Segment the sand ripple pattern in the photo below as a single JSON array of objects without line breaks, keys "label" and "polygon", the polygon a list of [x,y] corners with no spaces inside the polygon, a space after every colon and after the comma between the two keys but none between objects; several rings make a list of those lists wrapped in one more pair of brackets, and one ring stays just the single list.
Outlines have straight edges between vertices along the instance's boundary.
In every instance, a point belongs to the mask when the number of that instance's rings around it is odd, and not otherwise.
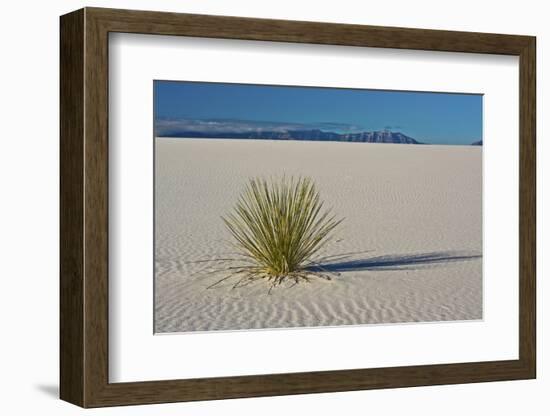
[{"label": "sand ripple pattern", "polygon": [[[155,268],[155,327],[157,332],[176,332],[326,326],[482,319],[482,268],[481,147],[392,145],[381,144],[187,139],[156,138]],[[322,196],[338,215],[346,218],[335,239],[321,255],[333,257],[322,263],[340,276],[332,281],[317,280],[292,287],[280,287],[268,296],[266,285],[256,284],[232,291],[230,283],[206,290],[220,276],[208,274],[213,265],[195,261],[230,256],[229,237],[220,219],[234,204],[240,190],[249,177],[260,175],[278,175],[306,174],[316,180]]]}]

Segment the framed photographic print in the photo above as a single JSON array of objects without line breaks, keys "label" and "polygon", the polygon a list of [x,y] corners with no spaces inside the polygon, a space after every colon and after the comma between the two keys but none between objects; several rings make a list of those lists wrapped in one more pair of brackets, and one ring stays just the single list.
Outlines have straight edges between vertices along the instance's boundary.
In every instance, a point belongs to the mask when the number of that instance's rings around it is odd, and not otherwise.
[{"label": "framed photographic print", "polygon": [[83,407],[92,407],[526,379],[536,375],[535,292],[535,37],[90,8],[61,16],[61,383],[60,398]]}]

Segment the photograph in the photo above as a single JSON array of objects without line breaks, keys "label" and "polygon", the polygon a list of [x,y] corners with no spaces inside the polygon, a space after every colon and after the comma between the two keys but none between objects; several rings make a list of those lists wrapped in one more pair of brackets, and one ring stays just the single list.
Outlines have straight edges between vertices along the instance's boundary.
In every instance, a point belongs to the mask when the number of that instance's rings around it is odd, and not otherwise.
[{"label": "photograph", "polygon": [[200,82],[155,80],[154,85],[154,332],[161,333],[217,331],[483,320],[482,239],[482,160],[483,94]]}]

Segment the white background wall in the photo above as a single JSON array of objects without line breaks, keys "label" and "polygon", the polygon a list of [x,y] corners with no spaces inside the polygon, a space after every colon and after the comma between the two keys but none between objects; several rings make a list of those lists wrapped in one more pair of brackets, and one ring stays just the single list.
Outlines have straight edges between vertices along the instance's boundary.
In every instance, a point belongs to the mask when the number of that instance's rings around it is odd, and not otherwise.
[{"label": "white background wall", "polygon": [[87,411],[88,414],[198,415],[307,414],[392,414],[453,415],[482,414],[514,415],[518,414],[547,415],[550,408],[550,362],[545,355],[548,333],[542,330],[549,313],[543,302],[550,301],[549,285],[543,282],[548,263],[543,257],[545,243],[550,237],[550,228],[541,214],[549,206],[547,181],[550,170],[542,165],[550,163],[550,146],[544,140],[545,103],[550,100],[547,60],[550,55],[550,30],[545,2],[533,0],[513,1],[480,1],[464,0],[451,2],[420,0],[355,1],[351,0],[324,1],[276,0],[263,1],[169,0],[80,1],[58,0],[32,2],[20,0],[16,2],[4,2],[0,18],[2,57],[0,65],[0,119],[2,123],[0,155],[0,276],[4,285],[0,291],[0,319],[2,332],[0,346],[0,408],[2,414],[46,414],[65,415],[78,414],[83,410],[58,400],[58,80],[58,16],[84,6],[95,6],[303,20],[536,35],[538,43],[538,204],[539,378],[534,381],[507,382],[329,394],[325,394],[119,408]]}]

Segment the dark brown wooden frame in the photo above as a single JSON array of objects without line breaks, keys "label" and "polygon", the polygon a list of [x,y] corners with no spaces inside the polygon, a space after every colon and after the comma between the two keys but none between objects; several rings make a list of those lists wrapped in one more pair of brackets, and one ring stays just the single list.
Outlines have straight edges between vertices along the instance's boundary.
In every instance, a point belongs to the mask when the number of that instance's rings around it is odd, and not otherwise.
[{"label": "dark brown wooden frame", "polygon": [[[536,97],[535,83],[536,43],[534,37],[524,36],[336,24],[91,8],[84,8],[61,17],[61,89],[60,94],[61,162],[60,323],[60,395],[62,399],[83,407],[91,407],[342,391],[507,380],[529,379],[536,377],[536,291],[535,264],[536,240],[535,115]],[[116,32],[356,46],[511,55],[519,56],[520,68],[520,141],[520,196],[519,339],[519,360],[280,374],[126,383],[108,383],[108,46],[109,32]]]}]

